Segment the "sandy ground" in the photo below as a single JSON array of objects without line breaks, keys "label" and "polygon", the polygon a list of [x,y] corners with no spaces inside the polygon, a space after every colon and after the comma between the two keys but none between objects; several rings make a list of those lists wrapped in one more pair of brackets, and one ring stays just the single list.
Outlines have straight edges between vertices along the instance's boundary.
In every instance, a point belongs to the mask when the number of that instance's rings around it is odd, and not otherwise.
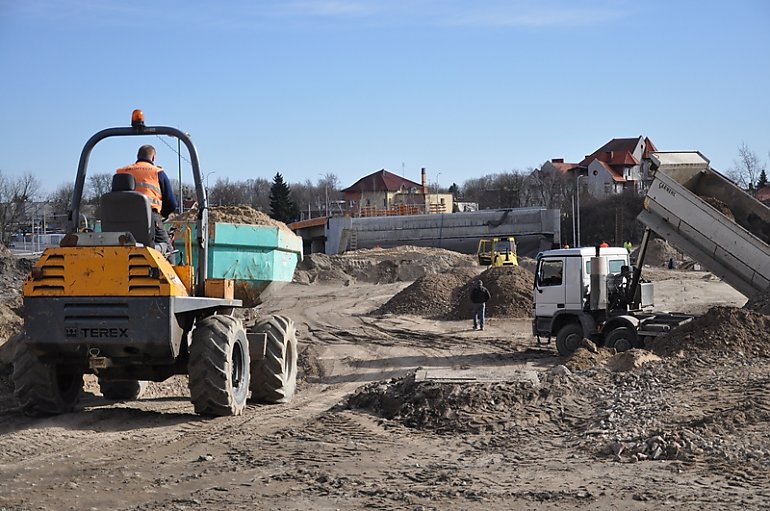
[{"label": "sandy ground", "polygon": [[[242,416],[209,420],[194,415],[183,377],[152,386],[149,396],[135,402],[115,403],[87,391],[77,412],[45,419],[28,419],[10,406],[0,414],[0,510],[57,510],[264,509],[275,510],[442,509],[506,510],[511,509],[678,509],[770,509],[770,369],[766,359],[736,358],[715,363],[713,358],[656,361],[633,371],[616,373],[601,365],[564,373],[553,345],[537,346],[528,320],[490,319],[484,332],[471,331],[469,322],[427,320],[416,316],[366,316],[409,283],[388,284],[356,284],[290,285],[261,312],[288,314],[297,323],[303,368],[298,394],[290,404],[270,406],[250,405]],[[356,392],[374,394],[411,378],[421,381],[426,395],[438,385],[457,393],[476,390],[486,400],[468,412],[437,406],[444,415],[417,425],[348,402]],[[743,305],[744,298],[724,284],[694,271],[658,275],[657,300],[660,308],[703,313],[711,304]],[[664,447],[658,459],[641,454]],[[438,423],[456,426],[441,430]]]}]

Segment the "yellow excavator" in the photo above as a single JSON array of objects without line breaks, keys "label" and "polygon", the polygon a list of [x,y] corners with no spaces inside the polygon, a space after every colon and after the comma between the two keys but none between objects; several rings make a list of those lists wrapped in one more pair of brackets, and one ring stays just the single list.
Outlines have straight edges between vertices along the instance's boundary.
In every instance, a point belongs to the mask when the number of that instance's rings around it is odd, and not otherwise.
[{"label": "yellow excavator", "polygon": [[497,237],[489,239],[480,239],[477,250],[477,256],[480,265],[485,266],[518,266],[516,244],[513,236]]}]

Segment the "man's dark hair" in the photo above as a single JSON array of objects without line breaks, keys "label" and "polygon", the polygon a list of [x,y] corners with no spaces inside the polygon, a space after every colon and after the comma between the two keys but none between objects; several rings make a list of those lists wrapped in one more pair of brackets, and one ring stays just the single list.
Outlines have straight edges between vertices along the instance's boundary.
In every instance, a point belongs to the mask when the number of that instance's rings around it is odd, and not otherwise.
[{"label": "man's dark hair", "polygon": [[156,152],[155,148],[151,145],[142,145],[139,149],[137,155],[137,160],[142,160],[151,162],[155,156]]}]

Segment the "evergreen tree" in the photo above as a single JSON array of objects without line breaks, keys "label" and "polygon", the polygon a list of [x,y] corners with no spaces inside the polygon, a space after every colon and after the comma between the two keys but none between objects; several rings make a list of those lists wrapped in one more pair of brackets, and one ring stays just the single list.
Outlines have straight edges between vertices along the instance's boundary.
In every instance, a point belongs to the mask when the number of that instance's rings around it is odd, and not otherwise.
[{"label": "evergreen tree", "polygon": [[767,185],[768,183],[768,179],[766,174],[765,169],[762,169],[757,183],[757,189],[762,188],[762,187]]},{"label": "evergreen tree", "polygon": [[291,197],[291,192],[289,186],[285,183],[281,174],[276,172],[270,191],[270,199],[271,217],[282,222],[289,223],[297,220],[300,215],[298,206]]}]

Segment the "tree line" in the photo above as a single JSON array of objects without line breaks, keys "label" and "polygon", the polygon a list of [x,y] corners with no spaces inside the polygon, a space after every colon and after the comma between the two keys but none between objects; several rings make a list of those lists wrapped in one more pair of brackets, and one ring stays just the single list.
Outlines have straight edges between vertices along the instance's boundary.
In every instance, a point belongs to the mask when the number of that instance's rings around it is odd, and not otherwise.
[{"label": "tree line", "polygon": [[[584,245],[605,241],[619,244],[626,240],[637,240],[641,235],[641,227],[634,219],[642,208],[642,198],[629,193],[603,200],[594,199],[581,189],[579,199],[575,180],[530,168],[488,174],[446,187],[437,187],[438,193],[452,193],[456,202],[478,203],[479,209],[538,207],[561,210],[563,242],[571,244],[574,237],[573,228],[574,204],[578,198],[581,207],[581,240]],[[260,178],[237,180],[219,178],[207,189],[209,206],[248,205],[281,221],[288,222],[344,211],[343,200],[339,178],[331,172],[321,175],[315,182],[310,179],[288,184],[279,171],[271,180]],[[32,204],[48,203],[49,216],[47,224],[62,227],[74,188],[73,183],[65,183],[49,194],[43,195],[41,181],[31,174],[13,178],[0,171],[0,237],[5,242],[19,230],[27,231]],[[767,184],[766,163],[742,143],[734,164],[725,174],[745,189],[751,192]],[[102,195],[110,191],[112,173],[97,173],[88,176],[82,201],[83,208],[95,212]],[[193,185],[181,183],[181,199],[195,199]],[[174,191],[179,196],[180,182],[171,178]]]}]

